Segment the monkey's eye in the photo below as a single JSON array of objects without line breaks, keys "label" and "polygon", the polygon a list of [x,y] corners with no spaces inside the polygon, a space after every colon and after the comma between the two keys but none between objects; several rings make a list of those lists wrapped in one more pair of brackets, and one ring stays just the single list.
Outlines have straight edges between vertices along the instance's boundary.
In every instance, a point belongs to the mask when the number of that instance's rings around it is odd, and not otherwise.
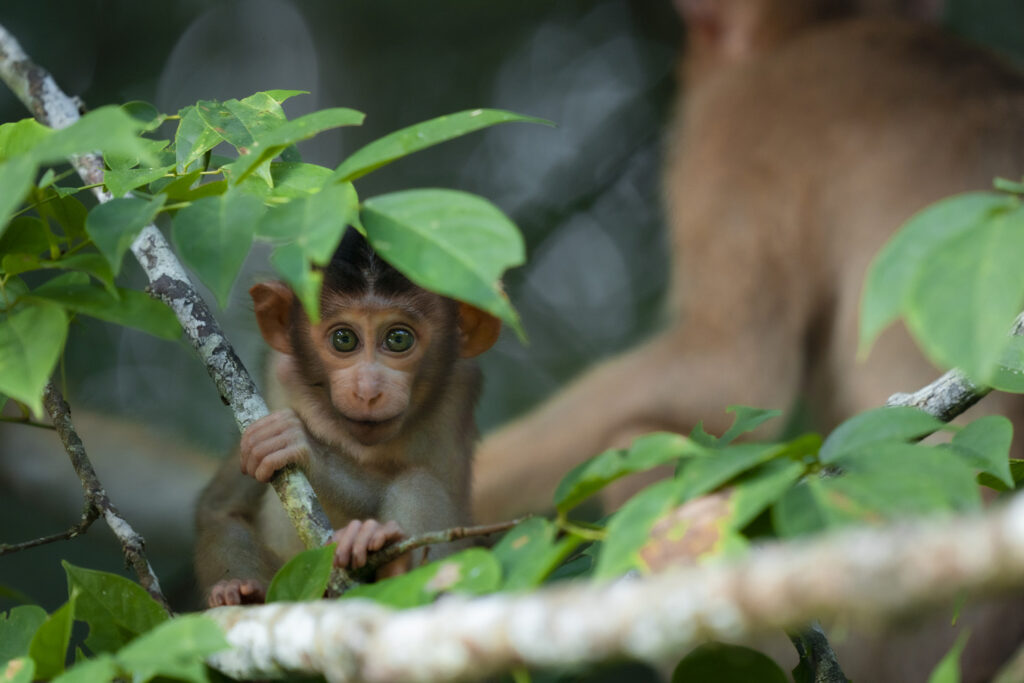
[{"label": "monkey's eye", "polygon": [[384,343],[387,350],[397,353],[405,352],[413,346],[415,339],[414,334],[409,330],[405,328],[394,328],[387,333]]},{"label": "monkey's eye", "polygon": [[358,346],[359,340],[355,332],[348,328],[341,328],[332,332],[331,341],[332,345],[338,352],[351,352]]}]

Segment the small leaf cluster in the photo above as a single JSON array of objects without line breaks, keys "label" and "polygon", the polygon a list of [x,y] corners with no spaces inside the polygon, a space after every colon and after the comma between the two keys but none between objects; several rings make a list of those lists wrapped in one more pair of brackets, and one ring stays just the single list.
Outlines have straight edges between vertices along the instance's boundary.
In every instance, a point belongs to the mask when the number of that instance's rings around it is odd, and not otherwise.
[{"label": "small leaf cluster", "polygon": [[[51,680],[57,683],[98,683],[117,680],[148,681],[157,678],[202,683],[210,681],[204,659],[209,655],[227,648],[228,644],[218,625],[199,614],[170,618],[160,605],[135,583],[117,575],[76,567],[65,562],[69,596],[66,603],[49,615],[37,605],[22,605],[0,615],[0,675],[6,681],[25,683],[36,680]],[[71,651],[73,623],[77,621],[86,624],[89,631],[83,645]]]},{"label": "small leaf cluster", "polygon": [[873,341],[889,325],[901,317],[925,354],[940,367],[961,369],[976,383],[1011,392],[1024,392],[1024,340],[1008,335],[1017,315],[1024,309],[1024,271],[1019,267],[1018,255],[1024,252],[1024,185],[998,179],[995,186],[1003,192],[970,192],[936,202],[913,216],[876,256],[868,272],[861,303],[860,334],[861,355],[866,354]]},{"label": "small leaf cluster", "polygon": [[[362,231],[376,250],[416,284],[492,312],[522,334],[519,320],[499,285],[502,272],[524,261],[524,245],[518,229],[500,210],[482,197],[447,189],[412,189],[361,200],[351,182],[408,154],[488,126],[511,121],[548,122],[504,111],[477,109],[440,117],[394,132],[355,151],[335,169],[303,162],[295,145],[329,129],[362,124],[363,114],[348,108],[325,109],[289,120],[280,105],[301,92],[276,90],[221,102],[204,99],[170,117],[141,102],[94,110],[66,129],[52,130],[29,119],[0,126],[0,391],[39,414],[42,390],[62,352],[72,318],[79,314],[134,327],[165,339],[178,339],[181,330],[172,311],[142,293],[115,285],[126,254],[142,231],[157,220],[168,225],[177,254],[224,306],[254,240],[272,244],[271,266],[296,292],[312,319],[318,319],[321,273],[347,228]],[[102,187],[114,198],[97,205],[70,170],[58,171],[65,158],[96,152],[104,159]]]}]

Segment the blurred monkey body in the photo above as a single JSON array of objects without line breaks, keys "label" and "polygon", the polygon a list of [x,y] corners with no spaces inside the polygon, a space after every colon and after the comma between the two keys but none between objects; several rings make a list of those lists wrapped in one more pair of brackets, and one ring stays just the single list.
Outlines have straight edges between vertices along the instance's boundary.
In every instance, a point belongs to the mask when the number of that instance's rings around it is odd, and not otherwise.
[{"label": "blurred monkey body", "polygon": [[211,605],[259,601],[273,573],[303,546],[267,481],[281,468],[294,463],[305,471],[335,531],[336,565],[359,568],[369,552],[411,534],[466,524],[469,519],[469,482],[471,457],[476,435],[472,411],[480,389],[480,372],[471,358],[490,347],[499,332],[499,321],[476,309],[418,288],[376,255],[359,233],[349,230],[324,273],[320,323],[311,323],[289,287],[277,282],[260,283],[250,289],[260,330],[272,350],[271,413],[246,429],[240,445],[240,461],[226,462],[201,497],[198,509],[196,567],[200,585]]},{"label": "blurred monkey body", "polygon": [[[669,133],[664,186],[672,260],[668,328],[635,350],[596,366],[533,411],[488,436],[477,451],[473,508],[481,523],[548,508],[557,482],[570,468],[607,448],[625,446],[637,435],[658,429],[688,434],[700,420],[712,433],[724,431],[730,419],[724,409],[731,404],[787,409],[804,395],[816,426],[825,430],[857,412],[882,405],[892,393],[919,388],[937,375],[902,328],[891,328],[876,342],[866,362],[857,362],[857,312],[864,275],[871,258],[903,222],[930,203],[957,192],[991,188],[993,176],[1019,177],[1024,167],[1024,77],[997,59],[926,26],[886,19],[844,18],[843,2],[824,0],[676,0],[687,27],[687,51],[678,69],[684,86]],[[605,504],[615,506],[644,483],[643,476],[608,487]],[[1001,410],[1007,397],[989,397],[984,409]]]}]

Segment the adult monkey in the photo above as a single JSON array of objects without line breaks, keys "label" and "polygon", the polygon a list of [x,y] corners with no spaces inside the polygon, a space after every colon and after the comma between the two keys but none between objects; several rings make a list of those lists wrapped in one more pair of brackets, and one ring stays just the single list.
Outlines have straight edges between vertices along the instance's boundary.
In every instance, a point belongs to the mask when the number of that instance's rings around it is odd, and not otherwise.
[{"label": "adult monkey", "polygon": [[[849,3],[807,0],[675,0],[687,28],[686,51],[678,69],[684,85],[670,137],[664,182],[673,261],[668,329],[635,350],[597,366],[531,412],[485,438],[475,460],[474,511],[478,521],[488,522],[550,507],[556,483],[571,467],[607,448],[626,445],[636,434],[662,429],[688,434],[701,419],[712,434],[727,428],[727,404],[787,409],[803,393],[821,430],[857,412],[882,405],[892,393],[921,387],[937,375],[902,328],[889,329],[876,343],[866,363],[856,362],[858,304],[867,264],[896,228],[925,205],[961,191],[990,188],[993,176],[1019,177],[1024,167],[1024,77],[999,60],[927,27],[888,19],[851,17]],[[955,639],[946,612],[896,635],[836,643],[845,672],[858,681],[920,681]],[[964,680],[986,680],[1024,637],[1021,600],[973,609],[959,621],[973,629],[964,658]],[[1021,429],[1020,406],[1009,397],[993,395],[981,407],[1010,414]],[[643,484],[634,477],[611,488],[605,502],[613,507]]]},{"label": "adult monkey", "polygon": [[[196,573],[209,606],[263,601],[271,575],[302,546],[281,505],[266,483],[283,466],[296,463],[305,471],[335,530],[336,566],[359,568],[365,564],[367,553],[411,534],[463,525],[469,521],[469,467],[476,434],[472,411],[480,389],[480,373],[471,358],[488,349],[497,338],[501,323],[491,315],[418,287],[377,256],[360,234],[350,228],[324,272],[320,323],[311,323],[291,289],[279,282],[259,283],[250,290],[260,331],[272,349],[276,395],[269,396],[273,412],[252,424],[242,436],[239,461],[228,459],[200,498],[197,513]],[[407,563],[399,561],[381,570],[385,575],[402,570]]]}]

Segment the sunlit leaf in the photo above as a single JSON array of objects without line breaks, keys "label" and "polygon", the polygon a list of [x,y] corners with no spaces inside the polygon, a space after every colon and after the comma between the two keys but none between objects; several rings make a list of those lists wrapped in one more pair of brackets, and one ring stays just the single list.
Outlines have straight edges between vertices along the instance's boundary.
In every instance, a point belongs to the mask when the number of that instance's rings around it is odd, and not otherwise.
[{"label": "sunlit leaf", "polygon": [[336,544],[330,544],[322,547],[310,549],[299,553],[290,560],[275,574],[268,588],[266,602],[315,600],[322,598],[326,590],[332,569]]}]

